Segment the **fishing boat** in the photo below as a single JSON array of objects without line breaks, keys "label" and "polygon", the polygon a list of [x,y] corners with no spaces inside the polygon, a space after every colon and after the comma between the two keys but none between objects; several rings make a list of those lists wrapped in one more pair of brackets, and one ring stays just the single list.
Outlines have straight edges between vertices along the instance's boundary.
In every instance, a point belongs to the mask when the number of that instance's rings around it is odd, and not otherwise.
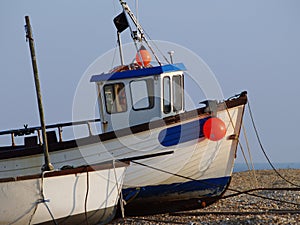
[{"label": "fishing boat", "polygon": [[[146,159],[132,164],[127,170],[123,187],[123,195],[126,215],[140,215],[185,210],[204,207],[218,200],[228,187],[233,169],[244,111],[244,107],[247,102],[247,92],[242,92],[225,100],[198,99],[204,106],[189,110],[185,110],[185,78],[187,69],[183,63],[173,63],[172,56],[173,52],[169,52],[171,58],[165,63],[161,62],[147,39],[143,29],[127,4],[120,0],[123,10],[114,20],[117,30],[121,66],[117,66],[107,73],[96,74],[91,77],[90,81],[96,84],[101,125],[102,131],[112,138],[118,137],[118,141],[104,146],[115,157],[125,156],[127,157],[139,151],[161,152],[172,150],[174,154],[156,158]],[[120,39],[120,34],[129,27],[136,50],[135,59],[131,64],[124,64],[122,45]],[[135,27],[131,27],[127,19],[130,18]],[[155,61],[150,60],[155,57]]]},{"label": "fishing boat", "polygon": [[21,224],[79,224],[105,224],[114,218],[122,186],[125,168],[130,164],[113,161],[96,165],[83,166],[75,168],[66,167],[59,170],[47,171],[41,173],[23,176],[0,178],[0,198],[1,202],[0,213],[0,224]]},{"label": "fishing boat", "polygon": [[[185,82],[187,69],[183,63],[161,62],[144,35],[143,29],[126,3],[120,0],[123,11],[114,20],[117,30],[121,65],[117,65],[110,71],[92,75],[90,81],[95,84],[97,92],[95,99],[98,103],[100,119],[53,124],[45,126],[51,162],[54,168],[76,168],[86,164],[91,165],[102,163],[110,160],[129,159],[131,163],[126,172],[122,188],[122,199],[120,207],[125,215],[151,214],[204,207],[218,200],[226,190],[230,182],[236,154],[245,105],[247,101],[247,93],[243,92],[225,100],[198,99],[203,105],[190,110],[185,109]],[[43,148],[40,131],[41,127],[26,127],[0,132],[0,135],[11,135],[11,144],[0,147],[0,178],[29,176],[40,173],[41,165],[43,161]],[[136,30],[131,29],[131,35],[137,48],[133,63],[128,64],[124,63],[120,33],[129,27],[128,18],[132,20]],[[87,126],[88,136],[65,141],[62,136],[62,129],[72,126]],[[95,124],[102,130],[97,133],[92,132],[91,124]],[[24,137],[24,143],[18,145],[14,139],[19,136]],[[156,62],[151,61],[152,57],[156,58]]]}]

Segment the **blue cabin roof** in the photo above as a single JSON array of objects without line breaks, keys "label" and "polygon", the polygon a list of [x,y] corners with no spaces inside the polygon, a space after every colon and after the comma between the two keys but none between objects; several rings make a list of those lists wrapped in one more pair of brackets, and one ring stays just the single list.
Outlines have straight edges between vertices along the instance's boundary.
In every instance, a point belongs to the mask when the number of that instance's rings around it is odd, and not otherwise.
[{"label": "blue cabin roof", "polygon": [[90,82],[95,82],[104,81],[115,80],[132,78],[139,77],[149,76],[158,75],[167,72],[185,71],[187,69],[186,68],[183,63],[179,63],[175,64],[170,64],[159,66],[152,67],[139,69],[135,70],[129,70],[120,72],[110,73],[103,73],[99,75],[93,75],[90,80]]}]

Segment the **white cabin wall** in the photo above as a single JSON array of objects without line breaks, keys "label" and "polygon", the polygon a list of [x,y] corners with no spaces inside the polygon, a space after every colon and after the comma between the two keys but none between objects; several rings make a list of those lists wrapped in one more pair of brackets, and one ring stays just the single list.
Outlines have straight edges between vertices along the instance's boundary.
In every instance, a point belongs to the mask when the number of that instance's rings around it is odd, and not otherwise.
[{"label": "white cabin wall", "polygon": [[[102,132],[107,132],[120,129],[129,127],[140,124],[146,123],[151,121],[178,114],[184,112],[184,95],[182,98],[182,110],[177,111],[173,112],[173,88],[172,77],[175,75],[183,75],[183,71],[177,71],[175,72],[170,72],[157,75],[129,79],[119,80],[115,80],[103,82],[98,82],[98,101],[99,107],[100,117],[102,121]],[[153,79],[154,85],[154,108],[148,109],[134,110],[131,95],[130,82],[142,80],[146,80],[148,79]],[[127,111],[123,112],[109,114],[106,109],[105,98],[103,89],[106,84],[122,83],[124,84],[126,93]],[[171,99],[171,113],[163,113],[163,78],[169,75],[171,84],[170,83],[171,93],[170,92]]]},{"label": "white cabin wall", "polygon": [[[154,97],[154,107],[150,109],[141,110],[137,110],[137,111],[133,109],[131,96],[130,85],[129,85],[131,81],[135,81],[149,79],[154,79],[154,96],[157,96],[160,92],[161,88],[160,87],[160,79],[152,77],[146,77],[139,78],[122,80],[122,81],[118,80],[110,81],[104,83],[99,81],[97,90],[98,92],[98,101],[99,107],[100,117],[102,121],[102,132],[107,132],[124,128],[140,124],[145,123],[161,118],[161,112],[160,103],[161,101],[159,97]],[[125,112],[109,114],[106,110],[105,99],[103,89],[105,84],[110,84],[117,83],[122,82],[125,86],[127,107],[127,111]]]}]

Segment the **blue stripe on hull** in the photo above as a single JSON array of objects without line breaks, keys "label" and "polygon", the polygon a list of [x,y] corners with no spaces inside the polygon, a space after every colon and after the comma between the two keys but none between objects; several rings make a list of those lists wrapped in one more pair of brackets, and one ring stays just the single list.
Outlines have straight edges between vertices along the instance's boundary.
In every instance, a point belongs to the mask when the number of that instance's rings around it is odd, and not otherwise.
[{"label": "blue stripe on hull", "polygon": [[160,144],[166,147],[174,146],[175,145],[204,137],[203,130],[204,123],[210,118],[210,116],[205,118],[204,118],[183,124],[174,126],[163,130],[160,132],[158,137]]},{"label": "blue stripe on hull", "polygon": [[198,180],[190,181],[182,183],[166,184],[153,186],[149,186],[137,188],[131,188],[123,189],[123,196],[125,201],[129,201],[129,204],[134,204],[135,201],[143,202],[144,201],[154,200],[159,201],[161,197],[166,201],[177,201],[181,198],[186,200],[186,196],[193,198],[199,198],[216,197],[222,194],[225,189],[230,181],[230,177],[222,177],[220,178],[214,178],[202,180]]}]

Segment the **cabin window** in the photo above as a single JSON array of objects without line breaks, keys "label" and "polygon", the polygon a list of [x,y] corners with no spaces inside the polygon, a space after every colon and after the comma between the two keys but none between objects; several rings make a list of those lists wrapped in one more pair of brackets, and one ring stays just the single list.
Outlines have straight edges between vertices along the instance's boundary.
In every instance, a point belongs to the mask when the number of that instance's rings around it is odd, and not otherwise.
[{"label": "cabin window", "polygon": [[172,79],[173,93],[173,111],[176,112],[182,110],[183,104],[183,87],[182,76],[178,75],[174,75]]},{"label": "cabin window", "polygon": [[163,78],[163,112],[166,114],[171,112],[171,95],[170,80],[170,76],[169,78],[168,76]]},{"label": "cabin window", "polygon": [[153,81],[152,79],[148,79],[146,80],[142,80],[134,81],[130,82],[131,97],[132,101],[132,106],[133,110],[138,110],[149,109],[154,107],[154,86]]},{"label": "cabin window", "polygon": [[127,102],[126,98],[125,87],[123,83],[116,83],[114,84],[109,84],[104,86],[104,90],[105,98],[106,109],[107,113],[111,114],[114,113],[118,113],[127,111]]}]

